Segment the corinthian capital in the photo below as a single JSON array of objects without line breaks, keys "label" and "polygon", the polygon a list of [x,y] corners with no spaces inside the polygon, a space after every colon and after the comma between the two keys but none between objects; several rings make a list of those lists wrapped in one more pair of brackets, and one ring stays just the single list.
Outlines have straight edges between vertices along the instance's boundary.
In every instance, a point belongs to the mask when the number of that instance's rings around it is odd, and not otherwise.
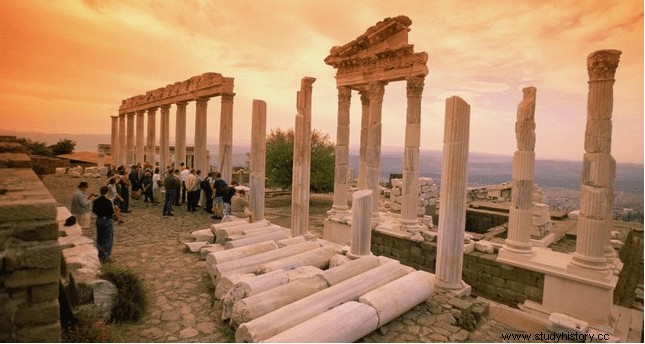
[{"label": "corinthian capital", "polygon": [[369,84],[368,92],[369,92],[370,101],[378,100],[382,100],[383,99],[384,91],[384,84],[381,82],[373,82]]},{"label": "corinthian capital", "polygon": [[589,81],[604,80],[613,80],[618,66],[620,56],[622,52],[618,50],[600,50],[592,53],[587,57],[587,68],[589,77]]},{"label": "corinthian capital", "polygon": [[424,86],[424,78],[422,77],[414,77],[407,79],[407,86],[406,88],[408,97],[420,97],[422,94]]},{"label": "corinthian capital", "polygon": [[349,87],[341,86],[342,87],[338,87],[338,98],[339,102],[347,102],[351,100],[351,90]]}]

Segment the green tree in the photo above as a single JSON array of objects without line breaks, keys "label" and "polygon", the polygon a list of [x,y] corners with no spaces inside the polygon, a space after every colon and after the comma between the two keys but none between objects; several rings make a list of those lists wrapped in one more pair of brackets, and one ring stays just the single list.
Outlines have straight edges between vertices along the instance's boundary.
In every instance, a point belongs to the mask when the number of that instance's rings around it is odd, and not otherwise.
[{"label": "green tree", "polygon": [[[266,166],[267,186],[272,187],[291,188],[292,182],[294,129],[283,130],[281,129],[273,129],[267,138],[266,145]],[[333,190],[335,159],[335,153],[334,144],[330,139],[329,135],[315,129],[313,130],[312,135],[310,190],[314,192],[328,192]]]},{"label": "green tree", "polygon": [[44,142],[36,141],[32,141],[26,138],[18,138],[16,141],[25,147],[26,153],[31,155],[35,155],[48,156],[50,157],[54,155],[52,151]]},{"label": "green tree", "polygon": [[49,147],[52,151],[54,155],[59,155],[72,153],[74,151],[76,144],[76,142],[68,139],[61,139],[54,145],[49,146]]}]

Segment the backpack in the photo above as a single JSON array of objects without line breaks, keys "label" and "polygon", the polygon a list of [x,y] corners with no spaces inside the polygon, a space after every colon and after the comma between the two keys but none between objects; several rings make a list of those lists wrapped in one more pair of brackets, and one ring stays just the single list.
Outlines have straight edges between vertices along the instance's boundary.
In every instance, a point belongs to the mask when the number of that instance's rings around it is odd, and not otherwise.
[{"label": "backpack", "polygon": [[212,191],[212,190],[209,183],[208,178],[203,180],[200,183],[200,188],[206,192]]}]

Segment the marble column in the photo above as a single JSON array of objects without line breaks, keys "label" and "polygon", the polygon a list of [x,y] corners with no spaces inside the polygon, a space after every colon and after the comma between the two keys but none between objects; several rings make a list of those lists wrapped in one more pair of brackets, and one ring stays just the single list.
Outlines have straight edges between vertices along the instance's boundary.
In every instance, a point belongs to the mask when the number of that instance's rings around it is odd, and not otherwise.
[{"label": "marble column", "polygon": [[360,90],[360,96],[362,108],[361,115],[360,145],[359,152],[359,163],[358,180],[357,185],[359,190],[368,188],[366,182],[366,177],[367,161],[366,155],[368,134],[370,110],[369,92],[366,90]]},{"label": "marble column", "polygon": [[229,183],[232,181],[232,171],[233,167],[232,162],[233,122],[233,102],[235,94],[221,94],[221,107],[220,130],[218,153],[218,169],[222,175],[222,179]]},{"label": "marble column", "polygon": [[405,140],[402,196],[401,219],[402,229],[411,232],[417,232],[421,230],[417,217],[417,209],[419,201],[419,158],[420,136],[421,100],[424,84],[424,77],[413,77],[407,80],[407,106]]},{"label": "marble column", "polygon": [[135,158],[135,162],[143,164],[145,160],[145,146],[144,123],[144,118],[145,110],[141,110],[136,112],[136,139]]},{"label": "marble column", "polygon": [[613,222],[611,208],[613,201],[613,188],[615,172],[615,161],[611,154],[611,147],[614,76],[619,63],[621,51],[615,50],[600,50],[590,54],[587,59],[587,67],[589,78],[588,84],[587,119],[584,147],[582,185],[580,201],[580,215],[577,226],[576,250],[571,259],[571,264],[580,267],[593,270],[608,270],[605,249]]},{"label": "marble column", "polygon": [[186,110],[187,102],[183,101],[181,102],[177,102],[176,117],[175,140],[175,169],[179,169],[182,163],[186,163]]},{"label": "marble column", "polygon": [[352,239],[349,252],[347,256],[352,259],[356,259],[371,254],[371,239],[372,223],[371,219],[373,191],[369,189],[365,189],[354,192],[352,196],[352,222],[351,227],[352,235]]},{"label": "marble column", "polygon": [[113,166],[118,166],[119,159],[119,116],[111,116],[111,144],[110,148],[111,164]]},{"label": "marble column", "polygon": [[254,215],[255,221],[264,219],[265,203],[265,180],[266,158],[266,103],[261,100],[253,100],[252,117],[252,132],[251,141],[250,164],[250,202],[249,206],[250,210]]},{"label": "marble column", "polygon": [[369,96],[370,100],[369,105],[369,128],[367,137],[366,154],[366,188],[373,190],[372,205],[372,216],[373,220],[379,219],[379,199],[380,191],[381,147],[382,125],[381,121],[382,105],[385,84],[381,82],[374,82],[369,85]]},{"label": "marble column", "polygon": [[337,134],[335,150],[335,165],[334,188],[334,193],[332,211],[338,213],[343,213],[348,211],[347,193],[347,177],[349,158],[350,107],[351,97],[351,89],[348,87],[338,87],[338,101]]},{"label": "marble column", "polygon": [[156,113],[157,107],[147,109],[148,118],[147,121],[147,141],[146,148],[147,146],[146,158],[146,162],[155,167],[156,159]]},{"label": "marble column", "polygon": [[119,159],[116,165],[117,167],[121,165],[126,165],[126,114],[124,113],[119,115],[119,153],[118,155]]},{"label": "marble column", "polygon": [[462,289],[463,248],[465,227],[469,138],[470,106],[461,98],[454,96],[446,100],[441,181],[439,224],[436,267],[436,281],[438,286],[448,289]]},{"label": "marble column", "polygon": [[204,97],[196,99],[195,137],[194,139],[195,159],[194,167],[196,171],[201,170],[203,174],[208,171],[208,166],[206,166],[207,144],[207,103],[210,98],[208,97]]},{"label": "marble column", "polygon": [[169,127],[170,105],[162,105],[160,108],[160,152],[159,165],[160,171],[166,171],[167,166],[170,164],[169,159]]},{"label": "marble column", "polygon": [[304,77],[301,81],[301,86],[300,90],[297,94],[297,111],[294,135],[294,143],[292,185],[291,229],[294,236],[305,235],[309,234],[309,202],[310,180],[311,142],[311,108],[312,86],[316,79],[311,77]]},{"label": "marble column", "polygon": [[530,239],[532,224],[532,209],[533,187],[535,164],[535,124],[534,117],[535,111],[536,87],[525,87],[523,91],[523,98],[518,106],[515,127],[517,146],[513,158],[511,206],[509,212],[508,235],[503,248],[511,252],[523,254],[533,254]]},{"label": "marble column", "polygon": [[134,142],[135,136],[134,125],[135,113],[130,112],[126,114],[127,119],[126,140],[126,165],[130,166],[135,163],[134,154]]}]

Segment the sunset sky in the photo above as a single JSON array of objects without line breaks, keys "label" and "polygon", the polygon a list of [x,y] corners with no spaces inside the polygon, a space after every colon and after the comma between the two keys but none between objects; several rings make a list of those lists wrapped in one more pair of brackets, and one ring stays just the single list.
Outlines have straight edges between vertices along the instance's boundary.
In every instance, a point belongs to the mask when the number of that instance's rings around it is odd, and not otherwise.
[{"label": "sunset sky", "polygon": [[[510,155],[516,150],[514,123],[523,87],[536,86],[536,159],[582,159],[586,114],[587,86],[586,56],[598,49],[617,49],[623,51],[614,86],[614,98],[612,154],[619,163],[643,163],[643,1],[614,0],[550,1],[518,0],[463,1],[459,0],[383,1],[277,1],[205,1],[63,0],[59,1],[0,1],[0,129],[57,133],[110,133],[110,115],[117,115],[120,100],[209,71],[235,78],[234,121],[234,144],[249,146],[252,99],[267,101],[268,129],[293,127],[296,113],[296,94],[303,76],[313,76],[312,126],[329,134],[335,142],[337,109],[336,70],[323,62],[331,47],[348,43],[383,18],[406,14],[413,21],[408,37],[416,52],[428,52],[428,73],[423,94],[421,149],[442,149],[445,99],[457,94],[471,105],[470,151]],[[405,82],[386,85],[383,109],[383,146],[403,146],[406,106]],[[208,144],[218,144],[220,99],[215,97],[208,102]],[[352,93],[350,144],[359,143],[360,96]],[[195,102],[188,104],[188,145],[193,143]],[[171,137],[174,133],[174,106],[171,110]]]}]

